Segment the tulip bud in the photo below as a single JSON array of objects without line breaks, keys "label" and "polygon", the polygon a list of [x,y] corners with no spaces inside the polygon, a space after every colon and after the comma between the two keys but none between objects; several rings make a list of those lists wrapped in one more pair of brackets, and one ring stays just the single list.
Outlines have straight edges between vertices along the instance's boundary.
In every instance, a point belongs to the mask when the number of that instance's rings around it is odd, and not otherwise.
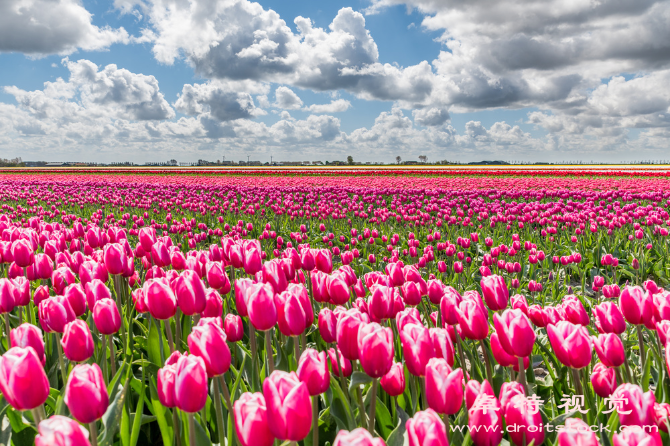
[{"label": "tulip bud", "polygon": [[198,412],[204,408],[207,400],[208,391],[206,366],[202,358],[194,355],[186,355],[180,357],[176,365],[174,391],[174,399],[176,407],[188,413],[193,413]]},{"label": "tulip bud", "polygon": [[326,352],[319,352],[308,347],[301,355],[296,374],[300,380],[306,384],[310,395],[313,396],[319,395],[327,391],[330,385],[330,374],[328,369],[328,365],[326,357]]},{"label": "tulip bud", "polygon": [[101,418],[106,411],[109,403],[109,396],[105,385],[100,367],[94,363],[93,365],[85,364],[79,364],[75,366],[69,375],[65,391],[64,401],[72,414],[79,422],[87,424],[95,421]]},{"label": "tulip bud", "polygon": [[609,333],[607,334],[601,334],[597,337],[592,337],[596,352],[601,362],[608,367],[619,367],[624,363],[625,359],[624,347],[620,338],[615,333]]},{"label": "tulip bud", "polygon": [[619,406],[617,411],[621,425],[626,426],[645,426],[654,424],[655,418],[654,406],[655,402],[655,396],[651,391],[643,392],[639,386],[632,384],[626,383],[620,385],[614,392],[612,397],[617,399],[617,401],[623,401]]},{"label": "tulip bud", "polygon": [[578,297],[574,295],[568,295],[563,298],[563,308],[566,314],[566,320],[578,325],[588,326],[590,322],[588,315],[586,311]]},{"label": "tulip bud", "polygon": [[269,428],[268,421],[267,410],[264,397],[261,393],[251,393],[247,392],[242,394],[240,398],[236,400],[233,406],[235,427],[238,439],[243,446],[273,446],[275,438]]},{"label": "tulip bud", "polygon": [[590,363],[592,354],[592,342],[586,328],[580,325],[576,325],[566,321],[562,321],[555,325],[551,324],[547,326],[547,332],[552,347],[559,361],[566,366],[578,369],[585,367]]},{"label": "tulip bud", "polygon": [[475,446],[495,446],[501,443],[503,433],[502,426],[502,416],[500,403],[491,390],[491,394],[482,392],[476,398],[468,412],[468,425],[472,441]]},{"label": "tulip bud", "polygon": [[496,311],[504,309],[507,307],[509,297],[509,293],[503,277],[498,275],[491,275],[481,278],[481,285],[482,291],[485,300],[488,306],[492,311]]},{"label": "tulip bud", "polygon": [[189,270],[185,270],[172,282],[171,287],[177,299],[179,308],[185,315],[189,316],[203,312],[206,306],[205,286],[196,272]]},{"label": "tulip bud", "polygon": [[93,310],[93,317],[96,327],[101,334],[106,335],[111,335],[117,333],[121,326],[122,321],[115,301],[105,297],[97,302]]},{"label": "tulip bud", "polygon": [[464,299],[459,305],[457,313],[459,325],[465,337],[472,340],[484,340],[488,335],[489,330],[488,321],[488,315],[484,307],[474,300],[468,299]]},{"label": "tulip bud", "polygon": [[337,324],[337,342],[338,346],[345,358],[352,360],[357,360],[359,357],[358,342],[358,335],[360,327],[369,321],[366,316],[356,309],[350,309],[340,315]]},{"label": "tulip bud", "polygon": [[451,415],[455,414],[459,411],[462,404],[463,396],[463,373],[461,368],[452,371],[446,360],[439,358],[431,358],[426,366],[425,372],[426,376],[425,380],[427,400],[429,407],[439,413]]},{"label": "tulip bud", "polygon": [[307,385],[299,380],[295,372],[288,373],[276,370],[263,382],[263,392],[267,407],[267,417],[270,430],[275,437],[281,440],[302,441],[309,433],[312,426],[312,404]]},{"label": "tulip bud", "polygon": [[10,330],[10,339],[11,347],[33,348],[37,356],[41,361],[42,365],[46,364],[45,347],[42,331],[38,327],[28,323],[24,323],[18,327]]},{"label": "tulip bud", "polygon": [[61,341],[61,345],[65,356],[72,362],[83,362],[88,360],[94,353],[94,343],[92,335],[88,326],[82,319],[76,319],[65,326],[63,337]]},{"label": "tulip bud", "polygon": [[383,390],[388,394],[393,397],[401,395],[405,389],[405,381],[404,368],[402,363],[394,363],[388,373],[381,378],[380,383]]},{"label": "tulip bud", "polygon": [[617,386],[616,374],[614,369],[606,367],[603,363],[597,363],[594,367],[590,379],[595,393],[602,398],[607,398],[614,392]]},{"label": "tulip bud", "polygon": [[557,438],[558,446],[598,446],[599,442],[597,436],[583,420],[575,418],[568,418],[565,422],[564,429],[559,432]]},{"label": "tulip bud", "polygon": [[535,333],[526,315],[520,310],[505,310],[501,316],[497,313],[494,314],[494,325],[499,339],[502,346],[508,354],[518,357],[525,357],[530,356],[536,338]]},{"label": "tulip bud", "polygon": [[127,257],[124,249],[122,245],[118,243],[111,243],[104,246],[103,253],[104,265],[109,273],[113,275],[121,275],[126,267],[127,261]]},{"label": "tulip bud", "polygon": [[38,429],[38,434],[35,438],[35,446],[90,446],[88,431],[82,426],[75,421],[63,416],[58,415],[54,415],[40,422]]},{"label": "tulip bud", "polygon": [[168,408],[176,407],[175,392],[176,364],[168,364],[166,361],[166,365],[162,368],[158,370],[157,379],[157,391],[159,400],[162,405]]},{"label": "tulip bud", "polygon": [[413,418],[409,419],[406,424],[407,436],[409,442],[409,446],[448,446],[448,440],[446,434],[446,428],[444,424],[437,413],[433,409],[429,409],[415,413]]},{"label": "tulip bud", "polygon": [[220,294],[214,289],[210,288],[206,290],[206,305],[204,310],[201,315],[203,317],[221,317],[223,312],[223,300]]},{"label": "tulip bud", "polygon": [[613,436],[613,446],[662,446],[662,441],[658,432],[653,432],[649,433],[643,428],[624,429],[619,433],[615,433]]},{"label": "tulip bud", "polygon": [[63,333],[66,324],[74,320],[76,317],[67,299],[62,296],[54,296],[40,302],[38,311],[40,323],[44,331],[48,333],[54,332]]},{"label": "tulip bud", "polygon": [[270,330],[277,322],[277,309],[274,300],[274,289],[268,284],[262,284],[258,283],[251,286],[245,297],[245,303],[250,321],[256,330],[263,331]]},{"label": "tulip bud", "polygon": [[541,428],[542,420],[537,402],[526,399],[524,395],[516,395],[508,402],[505,414],[505,421],[508,426],[515,426],[514,432],[509,431],[509,435],[515,445],[520,446],[532,443],[539,445],[543,443],[544,439],[544,430]]},{"label": "tulip bud", "polygon": [[211,378],[224,374],[229,369],[231,361],[231,354],[226,341],[226,335],[223,329],[218,325],[211,323],[194,327],[187,340],[190,353],[203,359],[206,369],[208,377]]},{"label": "tulip bud", "polygon": [[324,341],[328,344],[336,342],[337,317],[329,308],[323,307],[319,313],[318,320],[318,326],[320,334]]},{"label": "tulip bud", "polygon": [[[338,376],[349,377],[353,371],[351,361],[344,357],[340,349],[336,347],[337,348],[337,352],[332,348],[328,350],[328,353],[331,371],[334,375]],[[337,359],[339,355],[339,365]]]},{"label": "tulip bud", "polygon": [[231,314],[227,314],[224,320],[224,331],[229,342],[237,342],[242,340],[244,336],[244,329],[243,325],[242,320],[238,315]]},{"label": "tulip bud", "polygon": [[520,395],[525,396],[525,390],[521,383],[515,381],[513,382],[504,382],[501,387],[500,392],[500,406],[502,410],[503,415],[505,414],[507,407],[509,403],[515,395]]},{"label": "tulip bud", "polygon": [[11,249],[13,260],[19,267],[28,267],[34,263],[34,249],[30,241],[23,239],[17,239],[11,244]]},{"label": "tulip bud", "polygon": [[93,312],[96,304],[99,300],[106,299],[111,299],[111,292],[107,286],[100,279],[94,279],[85,285],[86,297],[86,302],[90,311]]},{"label": "tulip bud", "polygon": [[435,356],[435,351],[434,346],[429,329],[417,324],[409,324],[404,326],[400,334],[401,341],[403,349],[403,355],[405,359],[408,370],[413,376],[424,376],[426,366],[429,360]]},{"label": "tulip bud", "polygon": [[373,378],[380,378],[388,373],[393,363],[394,356],[393,341],[393,334],[390,328],[385,328],[376,323],[371,323],[362,326],[358,333],[358,343],[359,357],[361,365],[366,374]]},{"label": "tulip bud", "polygon": [[150,279],[145,282],[143,286],[143,291],[147,306],[152,316],[159,320],[166,320],[172,317],[176,314],[177,303],[175,295],[169,285],[164,281],[160,279]]},{"label": "tulip bud", "polygon": [[480,394],[487,394],[495,397],[494,391],[488,381],[489,380],[485,380],[481,383],[475,380],[470,379],[467,383],[465,387],[465,393],[466,407],[468,410],[474,405],[475,401]]},{"label": "tulip bud", "polygon": [[634,287],[628,286],[622,292],[620,298],[620,305],[622,314],[628,322],[634,325],[640,325],[651,326],[653,330],[653,300],[649,293],[645,293],[641,287],[637,286]]},{"label": "tulip bud", "polygon": [[624,332],[626,328],[626,324],[619,308],[614,302],[604,302],[593,307],[592,312],[595,320],[595,324],[599,332],[604,333],[611,333],[620,334]]},{"label": "tulip bud", "polygon": [[11,347],[4,355],[0,356],[0,390],[5,400],[17,411],[31,410],[43,404],[49,395],[49,383],[40,359],[33,348]]}]

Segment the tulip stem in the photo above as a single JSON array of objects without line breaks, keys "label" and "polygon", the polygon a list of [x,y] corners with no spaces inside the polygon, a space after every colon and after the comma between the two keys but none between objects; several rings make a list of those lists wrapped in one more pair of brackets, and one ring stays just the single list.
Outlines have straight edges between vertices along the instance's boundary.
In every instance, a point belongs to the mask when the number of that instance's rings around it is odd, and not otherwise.
[{"label": "tulip stem", "polygon": [[6,332],[7,342],[7,349],[11,348],[11,340],[10,336],[11,328],[9,318],[9,313],[5,312],[7,313],[4,313],[4,319]]},{"label": "tulip stem", "polygon": [[106,342],[106,338],[103,334],[102,337],[101,358],[102,366],[103,378],[106,386],[108,385],[109,381],[108,374],[108,370],[106,357],[107,349]]},{"label": "tulip stem", "polygon": [[19,324],[17,325],[21,326],[23,323],[23,313],[22,308],[20,305],[18,308],[18,312]]},{"label": "tulip stem", "polygon": [[94,422],[89,423],[89,438],[92,446],[96,446],[98,445],[97,436],[98,438],[97,424],[96,426],[97,421],[92,421]]},{"label": "tulip stem", "polygon": [[572,368],[572,374],[575,387],[575,389],[578,395],[584,395],[584,393],[580,379],[579,372],[579,370],[577,369]]},{"label": "tulip stem", "polygon": [[429,408],[427,400],[426,388],[425,383],[425,378],[421,377],[416,377],[420,384],[419,388],[421,392],[422,406],[423,410],[427,410]]},{"label": "tulip stem", "polygon": [[58,356],[59,362],[59,368],[60,366],[64,387],[67,383],[67,371],[64,364],[63,353],[63,349],[62,349],[60,333],[56,332],[53,334],[55,334],[57,345]]},{"label": "tulip stem", "polygon": [[312,397],[312,409],[313,414],[312,427],[312,446],[318,446],[319,442],[319,423],[318,425],[319,417],[319,396],[317,395]]},{"label": "tulip stem", "polygon": [[[367,421],[365,411],[364,404],[361,391],[360,386],[356,386],[356,395],[359,408],[360,423],[361,427],[365,427],[367,425]],[[354,359],[352,362],[355,370],[358,371],[358,364]]]},{"label": "tulip stem", "polygon": [[226,436],[224,431],[223,410],[218,380],[214,377],[213,390],[213,396],[215,407],[217,423],[217,429],[219,440],[220,445],[225,445]]},{"label": "tulip stem", "polygon": [[[455,326],[454,327],[454,332],[455,332],[457,348],[459,353],[459,357],[460,367],[464,370],[466,370],[465,356],[462,348],[460,335],[459,334]],[[474,366],[475,365],[471,364],[470,377],[470,379],[474,379]]]},{"label": "tulip stem", "polygon": [[[485,363],[487,378],[489,384],[493,383],[492,376],[492,370],[486,346],[485,345],[483,340],[480,340],[480,343]],[[524,369],[522,368],[521,367],[520,371]]]},{"label": "tulip stem", "polygon": [[641,375],[644,374],[645,365],[646,359],[644,344],[642,326],[640,325],[636,325],[637,331],[637,335],[639,344],[640,354],[640,365]]},{"label": "tulip stem", "polygon": [[616,377],[617,381],[617,386],[619,386],[624,383],[621,372],[620,367],[614,367]]},{"label": "tulip stem", "polygon": [[180,309],[178,307],[176,310],[175,319],[175,323],[176,349],[181,352],[182,351],[181,346],[182,333],[181,318],[182,313]]},{"label": "tulip stem", "polygon": [[374,435],[376,416],[376,410],[377,390],[379,378],[375,378],[372,382],[371,387],[371,398],[368,419],[369,424],[368,430],[373,437]]},{"label": "tulip stem", "polygon": [[223,393],[227,408],[227,410],[231,413],[233,413],[233,406],[227,384],[226,385],[225,376],[220,374],[219,379],[219,383],[220,389]]},{"label": "tulip stem", "polygon": [[180,420],[177,411],[179,410],[175,407],[172,411],[173,430],[176,441],[176,446],[181,446],[180,422]]},{"label": "tulip stem", "polygon": [[272,344],[271,334],[270,330],[265,331],[265,335],[266,353],[268,365],[268,375],[274,372],[274,364]]},{"label": "tulip stem", "polygon": [[197,446],[195,431],[195,427],[194,414],[192,413],[188,413],[187,415],[188,419],[189,433],[189,446]]},{"label": "tulip stem", "polygon": [[111,374],[112,378],[115,377],[116,373],[116,365],[115,360],[116,354],[115,347],[113,339],[113,335],[109,335],[109,341],[108,339],[109,344],[110,354]]},{"label": "tulip stem", "polygon": [[442,419],[444,423],[445,427],[446,437],[448,441],[448,445],[449,444],[450,438],[450,424],[449,415],[447,414],[442,414]]},{"label": "tulip stem", "polygon": [[[337,345],[335,345],[335,352],[337,364],[337,374],[339,378],[342,389],[345,394],[350,401],[352,399],[351,398],[348,392],[348,389],[346,385],[346,381],[343,375],[342,367],[343,368],[341,361],[340,363],[340,358],[339,349]],[[353,414],[352,412],[352,416],[353,418]]]},{"label": "tulip stem", "polygon": [[31,410],[32,415],[35,422],[36,427],[39,426],[40,422],[44,420],[43,419],[40,409],[40,407],[38,407]]},{"label": "tulip stem", "polygon": [[[519,370],[518,381],[523,387],[527,395],[528,395],[528,390],[526,380],[526,376],[525,371],[524,362],[522,357],[517,357],[519,366]],[[511,368],[511,369],[513,373],[513,368]]]},{"label": "tulip stem", "polygon": [[166,331],[167,336],[170,350],[171,350],[171,354],[175,352],[175,348],[173,338],[170,321],[171,320],[167,319],[164,324]]},{"label": "tulip stem", "polygon": [[300,342],[299,337],[293,337],[295,359],[296,367],[297,369],[301,354],[300,344],[298,343]]}]

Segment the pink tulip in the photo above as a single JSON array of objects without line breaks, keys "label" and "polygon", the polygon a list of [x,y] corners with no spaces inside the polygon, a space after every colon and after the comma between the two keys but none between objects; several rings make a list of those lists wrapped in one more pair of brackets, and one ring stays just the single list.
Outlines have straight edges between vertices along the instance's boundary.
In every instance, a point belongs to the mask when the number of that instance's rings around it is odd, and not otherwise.
[{"label": "pink tulip", "polygon": [[502,346],[508,354],[518,357],[526,357],[531,355],[536,336],[534,331],[528,318],[522,311],[518,310],[506,310],[500,315],[496,312],[493,318],[496,332]]},{"label": "pink tulip", "polygon": [[465,393],[466,407],[468,410],[474,405],[475,401],[480,394],[487,394],[491,396],[495,396],[494,392],[487,379],[480,383],[475,380],[469,380],[465,387]]},{"label": "pink tulip", "polygon": [[405,381],[404,368],[402,363],[394,363],[388,373],[380,379],[380,384],[383,390],[392,397],[398,396],[405,392]]},{"label": "pink tulip", "polygon": [[387,374],[393,364],[394,354],[394,338],[392,330],[386,327],[382,327],[376,323],[370,323],[361,326],[358,333],[358,341],[359,359],[362,367],[366,374],[373,378],[380,378]]},{"label": "pink tulip", "polygon": [[126,267],[127,257],[124,249],[122,245],[118,243],[111,243],[104,246],[103,253],[104,265],[109,273],[113,275],[121,275]]},{"label": "pink tulip", "polygon": [[306,384],[310,395],[313,396],[319,395],[327,391],[330,385],[330,375],[326,356],[326,352],[319,352],[308,347],[301,355],[296,374],[300,380]]},{"label": "pink tulip", "polygon": [[402,294],[403,298],[406,305],[411,306],[415,306],[420,304],[422,298],[421,291],[419,287],[416,283],[412,282],[406,282],[401,286]]},{"label": "pink tulip", "polygon": [[441,358],[431,358],[425,368],[425,381],[427,400],[429,407],[439,413],[451,415],[456,414],[460,409],[463,399],[463,372],[460,368],[453,371],[447,362]]},{"label": "pink tulip", "polygon": [[244,269],[247,274],[253,275],[262,270],[261,248],[259,243],[246,243],[243,247],[243,253]]},{"label": "pink tulip", "polygon": [[355,360],[359,359],[358,338],[359,329],[368,322],[368,317],[356,309],[350,309],[340,314],[337,323],[337,344],[343,355],[346,359]]},{"label": "pink tulip", "polygon": [[328,308],[325,307],[320,310],[318,318],[318,325],[319,331],[323,340],[328,344],[336,342],[337,318],[335,314]]},{"label": "pink tulip", "polygon": [[205,365],[208,377],[211,378],[221,375],[227,372],[231,363],[231,354],[226,341],[226,335],[222,327],[214,323],[207,323],[193,328],[187,339],[189,350],[191,354],[202,358]]},{"label": "pink tulip", "polygon": [[333,267],[332,260],[332,256],[331,252],[327,249],[320,249],[316,250],[315,257],[315,265],[316,269],[323,272],[327,274],[331,274]]},{"label": "pink tulip", "polygon": [[88,360],[94,353],[94,341],[90,330],[86,322],[80,319],[76,319],[65,326],[63,337],[61,341],[61,345],[65,356],[71,361],[76,362],[83,362]]},{"label": "pink tulip", "polygon": [[655,417],[656,423],[659,429],[666,433],[668,432],[668,426],[670,423],[670,404],[666,403],[656,403],[654,406]]},{"label": "pink tulip", "polygon": [[94,279],[100,279],[103,283],[108,281],[108,273],[105,267],[101,264],[93,260],[89,260],[82,263],[79,268],[79,273],[81,284],[85,287],[87,283]]},{"label": "pink tulip", "polygon": [[231,290],[230,281],[227,274],[226,275],[225,267],[222,262],[208,262],[206,265],[206,275],[207,281],[210,287],[216,290],[222,290],[222,294],[226,294]]},{"label": "pink tulip", "polygon": [[[286,336],[299,336],[312,324],[308,324],[306,310],[298,295],[290,291],[286,291],[274,295],[274,303],[277,309],[277,321],[280,332]],[[311,305],[307,304],[310,308],[307,311],[311,312]]]},{"label": "pink tulip", "polygon": [[43,404],[49,395],[49,383],[40,359],[33,348],[11,347],[4,355],[0,356],[0,390],[5,400],[15,409],[20,411],[31,410]]},{"label": "pink tulip", "polygon": [[86,424],[93,422],[101,418],[106,411],[109,404],[109,397],[100,367],[94,363],[93,365],[85,364],[77,364],[69,374],[64,396],[64,401],[73,416],[80,422]]},{"label": "pink tulip", "polygon": [[597,337],[592,337],[593,343],[600,361],[607,367],[619,367],[625,362],[625,356],[624,347],[620,338],[615,333],[609,333],[607,334],[601,334]]},{"label": "pink tulip", "polygon": [[28,323],[24,323],[18,327],[10,330],[10,339],[11,347],[18,347],[25,348],[32,347],[37,356],[41,361],[44,366],[46,362],[45,347],[42,331],[38,327]]},{"label": "pink tulip", "polygon": [[454,347],[448,332],[446,329],[438,328],[430,328],[429,331],[433,344],[435,355],[436,357],[445,359],[450,366],[454,366]]},{"label": "pink tulip", "polygon": [[588,326],[590,321],[587,313],[581,302],[577,296],[573,295],[568,295],[563,298],[563,308],[566,314],[566,319],[574,324]]},{"label": "pink tulip", "polygon": [[39,305],[39,319],[43,330],[48,333],[54,332],[63,333],[66,324],[74,320],[76,317],[67,299],[62,296],[54,296],[42,301]]},{"label": "pink tulip", "polygon": [[405,359],[408,370],[413,376],[424,376],[426,366],[431,358],[435,357],[435,351],[433,341],[430,335],[429,329],[417,324],[409,324],[404,326],[400,333],[400,337],[403,349],[403,355]]},{"label": "pink tulip", "polygon": [[206,366],[202,358],[194,355],[186,355],[179,358],[176,365],[174,391],[174,400],[177,407],[185,412],[190,413],[198,412],[204,408],[207,400],[208,391]]},{"label": "pink tulip", "polygon": [[143,291],[147,306],[151,315],[158,320],[166,320],[172,317],[176,314],[177,300],[172,290],[166,281],[159,279],[150,279],[145,282],[143,286]]},{"label": "pink tulip", "polygon": [[613,446],[662,446],[662,441],[658,432],[649,433],[643,429],[626,429],[613,435]]},{"label": "pink tulip", "polygon": [[0,313],[7,313],[11,312],[14,308],[15,304],[15,295],[16,293],[14,285],[9,279],[5,278],[0,278]]},{"label": "pink tulip", "polygon": [[248,313],[250,321],[256,330],[263,331],[270,330],[277,322],[277,309],[274,300],[274,289],[268,284],[263,284],[259,283],[252,286],[247,293],[245,299],[245,303]]},{"label": "pink tulip", "polygon": [[18,239],[13,242],[11,246],[11,251],[14,262],[20,267],[26,267],[34,263],[34,249],[32,245],[28,240],[24,239]]},{"label": "pink tulip", "polygon": [[440,308],[442,319],[446,325],[451,325],[458,324],[458,308],[462,298],[460,294],[456,290],[451,287],[446,287],[445,292],[440,302]]},{"label": "pink tulip", "polygon": [[45,254],[35,254],[34,268],[37,278],[44,280],[50,279],[52,277],[53,269],[53,261],[50,257]]},{"label": "pink tulip", "polygon": [[224,331],[229,342],[238,342],[242,340],[244,336],[244,329],[243,325],[242,320],[238,315],[231,314],[227,314],[223,322],[224,327]]},{"label": "pink tulip", "polygon": [[599,444],[598,437],[583,420],[576,418],[568,418],[564,424],[564,429],[558,433],[557,440],[558,446],[598,446]]},{"label": "pink tulip", "polygon": [[301,441],[309,434],[312,426],[312,404],[307,385],[299,380],[295,372],[288,373],[276,369],[263,383],[263,394],[265,398],[267,409],[267,416],[269,428],[273,435],[280,440]]},{"label": "pink tulip", "polygon": [[262,393],[247,393],[242,394],[240,398],[233,403],[234,413],[235,429],[237,434],[237,438],[243,446],[273,446],[275,438],[269,428],[266,404]]},{"label": "pink tulip", "polygon": [[593,307],[592,311],[597,329],[601,333],[611,333],[620,334],[624,332],[626,328],[626,324],[622,313],[617,305],[613,302],[605,302]]},{"label": "pink tulip", "polygon": [[111,299],[105,298],[98,301],[95,306],[93,312],[93,317],[96,327],[101,334],[106,335],[111,335],[117,333],[121,327],[121,318],[115,301]]},{"label": "pink tulip", "polygon": [[504,382],[501,387],[499,396],[500,406],[502,410],[502,414],[504,415],[508,406],[510,401],[517,395],[525,396],[525,390],[523,386],[518,382],[514,381],[512,382]]},{"label": "pink tulip", "polygon": [[15,306],[26,306],[29,304],[31,296],[30,283],[25,277],[20,276],[12,280],[12,284],[14,285],[14,302]]},{"label": "pink tulip", "polygon": [[396,314],[396,325],[399,332],[402,332],[405,326],[409,324],[413,324],[422,325],[421,318],[420,314],[416,308],[408,308]]},{"label": "pink tulip", "polygon": [[585,367],[590,363],[592,354],[592,342],[587,329],[581,325],[576,325],[566,321],[561,321],[557,325],[551,324],[547,326],[547,331],[550,342],[554,352],[561,363],[569,367],[580,369]]},{"label": "pink tulip", "polygon": [[37,287],[33,295],[33,302],[35,306],[39,307],[40,303],[50,297],[49,290],[50,289],[46,286],[42,285]]},{"label": "pink tulip", "polygon": [[616,390],[617,382],[615,371],[613,368],[609,368],[601,363],[597,363],[594,367],[590,379],[591,383],[595,393],[599,396],[603,398],[609,397]]},{"label": "pink tulip", "polygon": [[206,305],[206,298],[204,285],[197,273],[190,270],[185,270],[171,283],[171,287],[177,299],[178,307],[185,315],[190,316],[204,312]]},{"label": "pink tulip", "polygon": [[275,293],[281,293],[285,291],[288,286],[288,282],[284,273],[278,261],[265,262],[262,268],[262,276],[263,282],[267,283],[271,285]]},{"label": "pink tulip", "polygon": [[457,312],[459,325],[464,337],[473,340],[482,340],[486,338],[489,332],[488,319],[488,315],[485,309],[476,300],[468,299],[464,299],[459,305]]},{"label": "pink tulip", "polygon": [[394,304],[394,292],[393,288],[388,287],[381,285],[374,285],[370,288],[371,294],[368,301],[368,308],[372,319],[376,321],[382,321],[391,318],[393,314]]},{"label": "pink tulip", "polygon": [[655,418],[654,406],[656,402],[654,394],[650,391],[643,393],[642,389],[638,386],[633,384],[626,383],[620,385],[613,394],[612,398],[620,398],[619,401],[623,401],[617,410],[621,425],[628,426],[644,426],[654,424]]},{"label": "pink tulip", "polygon": [[326,302],[330,300],[336,305],[343,305],[350,300],[351,296],[349,287],[344,276],[340,274],[334,274],[328,275],[319,271],[314,271],[312,274],[312,279],[314,299],[319,302]]},{"label": "pink tulip", "polygon": [[63,296],[67,299],[74,312],[77,317],[81,316],[85,314],[87,305],[86,302],[86,294],[81,284],[77,283],[73,283],[65,288],[63,292]]},{"label": "pink tulip", "polygon": [[175,392],[176,364],[166,364],[164,367],[158,370],[157,379],[157,391],[159,400],[162,405],[168,408],[176,407]]},{"label": "pink tulip", "polygon": [[481,279],[481,286],[485,301],[489,308],[493,311],[501,310],[506,308],[509,300],[509,293],[503,277],[498,275],[490,275]]},{"label": "pink tulip", "polygon": [[483,392],[479,394],[468,411],[468,425],[472,441],[475,446],[496,446],[500,444],[503,435],[502,424],[502,415],[500,403],[491,390],[491,394]]},{"label": "pink tulip", "polygon": [[38,429],[38,434],[35,438],[35,446],[90,446],[89,437],[89,432],[75,421],[66,417],[59,415],[54,415],[40,422]]},{"label": "pink tulip", "polygon": [[85,285],[86,301],[89,311],[93,312],[96,304],[99,300],[106,299],[111,299],[111,292],[107,286],[100,279],[94,279]]},{"label": "pink tulip", "polygon": [[214,289],[208,288],[210,289],[206,289],[206,305],[201,315],[203,317],[222,317],[223,311],[223,300],[219,292]]},{"label": "pink tulip", "polygon": [[533,442],[538,445],[542,444],[544,440],[544,431],[541,427],[542,421],[538,403],[528,400],[524,395],[515,395],[509,402],[505,411],[505,421],[508,426],[515,425],[515,431],[508,434],[515,445],[520,446]]},{"label": "pink tulip", "polygon": [[380,438],[374,438],[365,428],[357,428],[352,431],[340,430],[337,435],[332,446],[385,446],[385,442]]},{"label": "pink tulip", "polygon": [[653,300],[648,292],[646,293],[641,287],[637,286],[634,287],[628,286],[622,291],[620,298],[620,303],[621,311],[627,322],[636,325],[645,325],[653,329]]},{"label": "pink tulip", "polygon": [[[348,377],[352,374],[353,370],[352,366],[351,361],[344,357],[342,353],[338,348],[338,353],[336,353],[335,349],[331,348],[328,351],[329,362],[332,374],[336,376],[340,376],[340,374],[344,377]],[[337,357],[339,354],[339,363],[338,365]]]},{"label": "pink tulip", "polygon": [[409,419],[406,424],[407,436],[409,442],[409,446],[448,446],[448,440],[446,434],[446,428],[444,424],[437,413],[433,409],[429,409],[415,413],[413,418]]},{"label": "pink tulip", "polygon": [[522,311],[526,316],[529,316],[529,307],[525,297],[520,294],[514,294],[510,299],[510,304],[512,309],[518,309]]}]

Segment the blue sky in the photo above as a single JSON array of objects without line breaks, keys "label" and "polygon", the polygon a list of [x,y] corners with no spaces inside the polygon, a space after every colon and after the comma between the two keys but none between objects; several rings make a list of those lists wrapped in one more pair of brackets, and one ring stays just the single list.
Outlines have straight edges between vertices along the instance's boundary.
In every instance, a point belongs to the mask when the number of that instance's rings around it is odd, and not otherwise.
[{"label": "blue sky", "polygon": [[18,0],[6,0],[0,10],[0,68],[0,142],[7,157],[53,160],[69,159],[142,162],[176,158],[182,161],[220,158],[247,159],[342,159],[353,152],[360,161],[387,161],[402,153],[409,160],[424,154],[432,160],[447,159],[466,162],[487,159],[540,161],[660,159],[667,149],[670,103],[667,40],[670,2],[649,0],[631,8],[617,10],[616,3],[573,5],[573,11],[560,0],[530,1],[520,5],[513,0],[502,0],[493,6],[484,0],[450,4],[428,0],[361,0],[320,2],[308,1],[188,0],[178,4],[171,0],[26,0],[20,9]]}]

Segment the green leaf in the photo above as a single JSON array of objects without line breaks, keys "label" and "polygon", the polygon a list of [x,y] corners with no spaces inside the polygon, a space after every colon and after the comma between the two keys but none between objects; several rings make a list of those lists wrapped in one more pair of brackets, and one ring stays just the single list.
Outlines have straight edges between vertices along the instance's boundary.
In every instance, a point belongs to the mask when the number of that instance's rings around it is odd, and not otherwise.
[{"label": "green leaf", "polygon": [[127,363],[124,361],[108,385],[107,388],[110,400],[114,400],[116,393],[119,389],[119,384],[122,376],[125,370]]},{"label": "green leaf", "polygon": [[376,430],[380,433],[383,438],[387,438],[393,430],[394,426],[392,418],[390,413],[388,409],[381,399],[377,397],[377,401],[375,406],[376,426]]},{"label": "green leaf", "polygon": [[349,392],[353,392],[355,389],[361,385],[364,385],[372,382],[372,378],[365,373],[356,371],[352,373],[349,386]]},{"label": "green leaf", "polygon": [[130,446],[136,446],[139,436],[140,428],[142,424],[142,415],[144,407],[145,381],[144,368],[142,368],[142,387],[139,396],[134,418],[133,423],[132,429],[130,437]]},{"label": "green leaf", "polygon": [[156,383],[152,377],[150,381],[151,404],[153,408],[153,412],[156,417],[163,442],[164,445],[171,445],[173,438],[173,429],[167,419],[166,416],[167,409],[160,403],[157,392]]},{"label": "green leaf", "polygon": [[331,413],[336,420],[339,428],[351,431],[356,427],[355,423],[352,417],[351,409],[348,401],[335,377],[331,375],[331,388],[333,396],[331,403]]},{"label": "green leaf", "polygon": [[398,405],[397,410],[399,420],[398,424],[388,437],[386,442],[387,446],[403,446],[405,442],[406,432],[405,426],[407,421],[409,420],[409,417]]},{"label": "green leaf", "polygon": [[644,392],[647,392],[649,389],[649,383],[651,374],[650,370],[653,356],[651,350],[649,350],[645,359],[644,372],[641,378],[641,386]]},{"label": "green leaf", "polygon": [[129,380],[129,376],[127,375],[123,386],[119,385],[116,392],[113,400],[102,418],[104,429],[98,438],[98,446],[112,446],[114,443],[114,437],[119,426],[123,412]]},{"label": "green leaf", "polygon": [[148,340],[148,351],[149,360],[155,364],[159,367],[163,366],[164,361],[163,359],[165,352],[169,352],[169,346],[165,339],[163,339],[163,347],[161,350],[161,344],[160,340],[163,336],[159,336],[159,334],[157,327],[157,321],[153,320],[150,324]]},{"label": "green leaf", "polygon": [[0,446],[11,446],[12,431],[12,427],[9,418],[6,414],[7,409],[9,406],[4,397],[0,403],[3,406],[0,410]]}]

